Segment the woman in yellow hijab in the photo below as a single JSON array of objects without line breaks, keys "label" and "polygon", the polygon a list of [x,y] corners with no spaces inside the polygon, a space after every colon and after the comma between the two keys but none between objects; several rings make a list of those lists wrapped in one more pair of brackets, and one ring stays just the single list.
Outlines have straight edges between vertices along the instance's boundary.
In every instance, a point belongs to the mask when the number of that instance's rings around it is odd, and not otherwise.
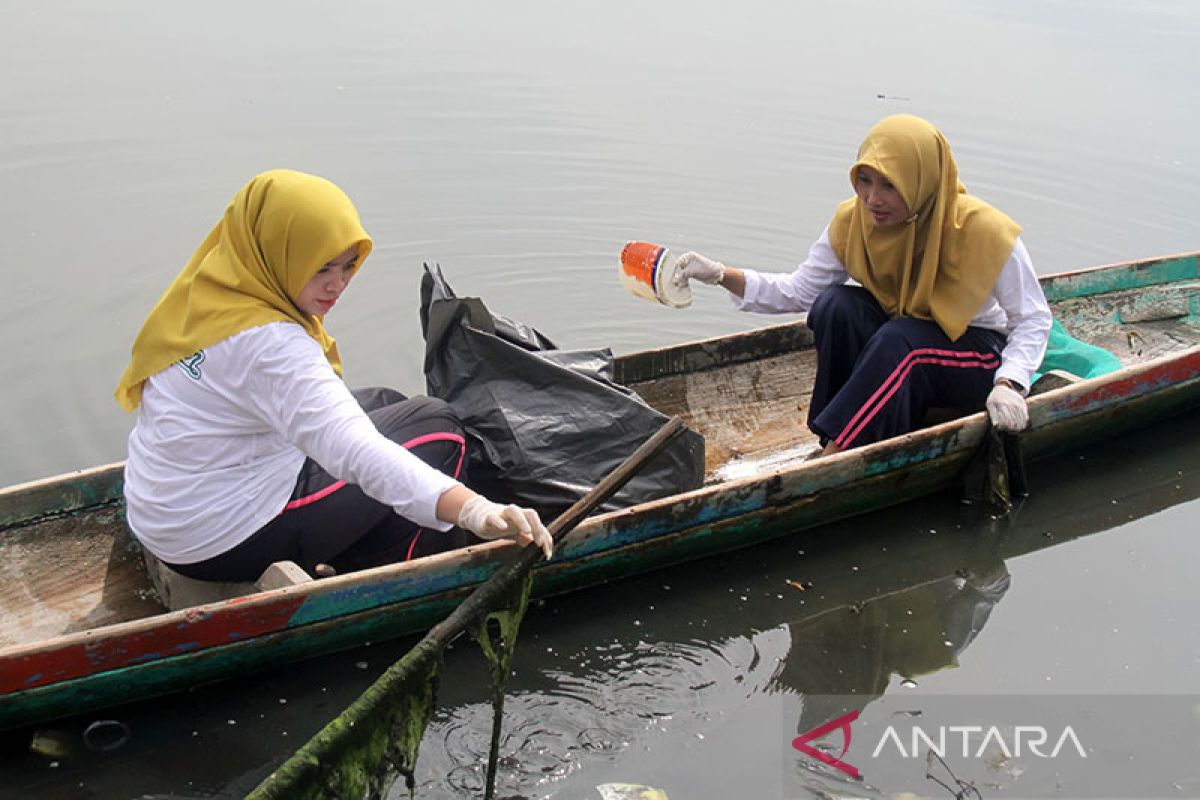
[{"label": "woman in yellow hijab", "polygon": [[1024,397],[1045,352],[1052,317],[1016,222],[965,190],[947,140],[934,125],[912,114],[885,117],[869,131],[848,174],[856,196],[842,202],[803,262],[789,275],[729,267],[694,252],[680,256],[681,278],[726,288],[740,310],[764,313],[805,312],[816,341],[819,363],[807,422],[829,453],[874,442],[919,428],[930,408],[986,409],[997,428],[1021,431],[1029,422]]},{"label": "woman in yellow hijab", "polygon": [[485,539],[508,537],[552,553],[552,539],[534,510],[492,503],[458,481],[466,446],[460,422],[443,401],[376,388],[351,392],[341,378],[342,364],[334,339],[325,331],[324,320],[372,250],[372,244],[351,201],[337,186],[323,178],[289,170],[275,170],[257,175],[234,196],[220,220],[151,310],[133,346],[130,362],[115,391],[119,404],[138,415],[130,436],[125,478],[127,520],[140,542],[169,567],[196,580],[253,581],[274,561],[294,561],[311,573],[326,574],[417,557],[466,543],[450,531],[455,526]]}]

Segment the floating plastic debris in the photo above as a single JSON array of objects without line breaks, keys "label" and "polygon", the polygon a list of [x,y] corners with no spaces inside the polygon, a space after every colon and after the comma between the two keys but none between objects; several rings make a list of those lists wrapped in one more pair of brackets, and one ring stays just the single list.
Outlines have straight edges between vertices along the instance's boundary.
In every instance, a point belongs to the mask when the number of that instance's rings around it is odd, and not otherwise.
[{"label": "floating plastic debris", "polygon": [[32,736],[29,748],[31,753],[41,756],[53,758],[60,758],[67,755],[68,751],[62,732],[53,730],[38,730]]},{"label": "floating plastic debris", "polygon": [[596,786],[602,800],[669,800],[665,791],[656,788],[638,784],[616,783],[607,783]]},{"label": "floating plastic debris", "polygon": [[94,721],[83,731],[83,739],[86,746],[91,750],[98,752],[112,752],[122,747],[130,740],[131,732],[127,724],[117,720],[108,719]]}]

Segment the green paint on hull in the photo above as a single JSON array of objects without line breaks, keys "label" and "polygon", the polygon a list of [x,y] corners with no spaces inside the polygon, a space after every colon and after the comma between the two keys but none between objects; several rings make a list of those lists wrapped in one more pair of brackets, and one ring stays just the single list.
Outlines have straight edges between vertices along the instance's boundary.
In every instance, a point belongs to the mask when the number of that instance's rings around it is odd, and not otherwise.
[{"label": "green paint on hull", "polygon": [[1054,303],[1071,298],[1079,298],[1114,292],[1200,279],[1200,264],[1194,254],[1144,262],[1134,265],[1119,265],[1048,278],[1041,283],[1048,302]]}]

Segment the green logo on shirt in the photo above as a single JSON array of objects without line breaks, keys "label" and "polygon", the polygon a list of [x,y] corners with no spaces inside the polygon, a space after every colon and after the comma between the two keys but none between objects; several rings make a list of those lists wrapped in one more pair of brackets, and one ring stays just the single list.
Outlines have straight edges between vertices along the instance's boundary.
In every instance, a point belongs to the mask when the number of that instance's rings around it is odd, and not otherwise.
[{"label": "green logo on shirt", "polygon": [[184,370],[186,374],[194,380],[200,380],[202,376],[200,368],[200,364],[205,360],[205,355],[203,349],[194,354],[177,362],[180,367]]}]

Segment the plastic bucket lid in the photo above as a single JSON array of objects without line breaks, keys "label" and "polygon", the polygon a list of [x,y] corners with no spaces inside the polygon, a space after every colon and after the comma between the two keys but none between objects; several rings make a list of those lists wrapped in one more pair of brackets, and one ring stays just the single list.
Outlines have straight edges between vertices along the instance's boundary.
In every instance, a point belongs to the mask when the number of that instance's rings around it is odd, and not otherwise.
[{"label": "plastic bucket lid", "polygon": [[622,285],[629,291],[637,296],[673,307],[685,307],[692,302],[692,294],[689,286],[676,280],[676,271],[673,263],[669,263],[669,251],[666,247],[649,242],[629,241],[622,250],[618,270]]}]

